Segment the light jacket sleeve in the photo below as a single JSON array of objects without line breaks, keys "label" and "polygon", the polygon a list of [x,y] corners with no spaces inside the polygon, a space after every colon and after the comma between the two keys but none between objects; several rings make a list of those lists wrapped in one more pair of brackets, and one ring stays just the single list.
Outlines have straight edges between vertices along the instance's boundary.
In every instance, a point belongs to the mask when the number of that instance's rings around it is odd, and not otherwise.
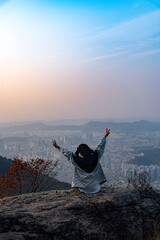
[{"label": "light jacket sleeve", "polygon": [[59,151],[60,152],[68,159],[68,162],[69,160],[72,164],[73,160],[72,162],[73,156],[73,152],[69,151],[68,149],[62,148],[60,146]]},{"label": "light jacket sleeve", "polygon": [[102,156],[103,155],[106,143],[106,139],[107,138],[103,137],[98,144],[95,150],[98,152],[98,158],[99,160]]}]

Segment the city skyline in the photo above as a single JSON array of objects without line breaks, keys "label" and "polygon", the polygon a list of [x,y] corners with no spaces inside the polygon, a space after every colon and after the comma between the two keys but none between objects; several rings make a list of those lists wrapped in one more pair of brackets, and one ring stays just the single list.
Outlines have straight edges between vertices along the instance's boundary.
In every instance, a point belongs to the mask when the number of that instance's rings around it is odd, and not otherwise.
[{"label": "city skyline", "polygon": [[[59,146],[66,148],[74,153],[79,145],[80,143],[85,143],[93,149],[95,149],[99,141],[104,134],[103,123],[101,122],[102,128],[94,127],[90,128],[88,124],[85,128],[81,127],[71,127],[63,129],[54,127],[50,127],[44,128],[44,125],[38,125],[34,124],[23,126],[9,126],[0,131],[0,156],[4,156],[8,159],[23,158],[24,161],[35,158],[39,158],[59,160],[59,169],[57,177],[60,181],[71,182],[73,172],[72,169],[73,167],[62,154],[53,147],[52,144],[53,135]],[[133,127],[134,123],[130,124],[125,124],[124,128],[120,123],[116,128],[112,126],[111,135],[107,138],[107,142],[104,154],[101,159],[102,169],[103,167],[108,182],[112,183],[119,182],[122,186],[126,186],[128,178],[133,177],[136,171],[138,173],[147,171],[148,175],[151,179],[153,184],[159,186],[160,172],[159,160],[160,148],[160,127],[156,128],[156,123],[153,124],[152,128],[140,124]]]},{"label": "city skyline", "polygon": [[112,118],[125,119],[151,119],[160,120],[159,104],[160,100],[159,92],[160,88],[160,72],[159,68],[160,58],[160,1],[145,0],[141,1],[81,1],[68,1],[20,0],[9,0],[0,2],[0,80],[0,122],[7,122],[64,119],[81,119],[85,118],[92,119]]}]

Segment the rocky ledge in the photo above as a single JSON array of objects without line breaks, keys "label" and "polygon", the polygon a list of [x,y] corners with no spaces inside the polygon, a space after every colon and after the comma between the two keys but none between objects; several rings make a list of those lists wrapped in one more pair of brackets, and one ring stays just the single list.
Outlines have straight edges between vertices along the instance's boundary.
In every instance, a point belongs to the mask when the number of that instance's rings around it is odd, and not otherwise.
[{"label": "rocky ledge", "polygon": [[77,189],[52,191],[30,194],[1,199],[0,202],[0,240],[73,240],[87,240],[91,239],[110,240],[156,240],[160,239],[158,235],[160,228],[160,192],[151,189],[139,190],[125,188],[113,189],[105,187],[97,194],[88,194],[80,193]]}]

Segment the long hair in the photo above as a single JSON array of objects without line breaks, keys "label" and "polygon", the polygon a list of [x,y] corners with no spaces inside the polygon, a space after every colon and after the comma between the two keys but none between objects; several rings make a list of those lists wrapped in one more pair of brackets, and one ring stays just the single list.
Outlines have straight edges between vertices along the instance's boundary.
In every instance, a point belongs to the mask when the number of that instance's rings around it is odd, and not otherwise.
[{"label": "long hair", "polygon": [[77,149],[77,150],[74,154],[74,160],[81,169],[89,173],[91,173],[95,168],[98,162],[98,152],[91,149],[90,149],[88,145],[84,144],[80,144]]}]

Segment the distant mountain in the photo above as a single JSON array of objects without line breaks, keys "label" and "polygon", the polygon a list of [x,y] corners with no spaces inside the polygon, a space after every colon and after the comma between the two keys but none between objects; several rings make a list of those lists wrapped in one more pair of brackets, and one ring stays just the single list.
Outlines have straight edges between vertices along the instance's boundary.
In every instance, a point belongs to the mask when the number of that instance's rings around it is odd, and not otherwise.
[{"label": "distant mountain", "polygon": [[48,121],[44,121],[42,122],[48,125],[56,126],[59,125],[57,126],[62,125],[77,125],[77,126],[86,124],[87,123],[92,120],[90,119],[58,119],[60,120],[55,120],[47,122]]},{"label": "distant mountain", "polygon": [[32,130],[51,130],[49,129],[53,127],[51,126],[49,126],[43,123],[39,122],[37,123],[31,123],[18,126],[13,126],[9,128],[12,130],[25,130],[23,131]]},{"label": "distant mountain", "polygon": [[0,175],[4,174],[4,173],[8,172],[9,168],[12,164],[12,160],[10,159],[8,159],[4,157],[0,156]]},{"label": "distant mountain", "polygon": [[91,121],[83,125],[53,125],[48,125],[44,123],[39,122],[37,123],[31,123],[23,125],[18,126],[14,126],[10,127],[10,130],[20,130],[24,131],[39,130],[43,131],[60,130],[62,131],[67,130],[81,130],[85,132],[92,131],[100,131],[104,132],[106,127],[109,128],[114,131],[120,130],[122,131],[126,131],[141,130],[145,130],[160,131],[160,123],[158,122],[152,122],[144,120],[140,120],[142,121],[128,122],[119,123],[110,121],[109,122],[99,121]]},{"label": "distant mountain", "polygon": [[108,122],[92,121],[86,124],[81,127],[83,131],[94,131],[92,130],[100,131],[100,132],[105,130],[106,127],[109,128],[114,131],[119,130],[125,131],[140,130],[145,130],[160,131],[160,123],[155,123],[143,120],[135,122],[131,123],[127,122],[122,123]]},{"label": "distant mountain", "polygon": [[37,130],[44,131],[59,130],[76,130],[80,128],[79,126],[75,125],[56,125],[58,126],[47,125],[43,123],[31,123],[27,124],[18,126],[13,126],[9,128],[11,131],[15,130],[28,131],[32,131]]},{"label": "distant mountain", "polygon": [[141,156],[138,155],[133,159],[127,162],[128,164],[132,164],[140,166],[142,165],[146,166],[153,165],[160,165],[160,148],[154,148],[150,149],[151,148],[147,149],[139,149],[139,153],[143,153],[143,156],[139,155]]}]

